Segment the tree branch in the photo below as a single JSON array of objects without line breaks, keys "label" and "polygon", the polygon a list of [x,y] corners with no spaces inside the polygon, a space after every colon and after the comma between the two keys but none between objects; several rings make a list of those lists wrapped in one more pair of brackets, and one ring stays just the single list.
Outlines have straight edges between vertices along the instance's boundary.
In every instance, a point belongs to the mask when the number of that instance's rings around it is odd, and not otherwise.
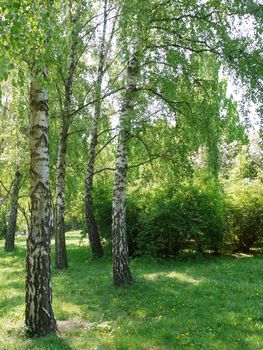
[{"label": "tree branch", "polygon": [[95,175],[101,172],[106,171],[114,171],[117,169],[115,168],[105,167],[107,168],[103,168],[98,170],[94,172],[94,176]]},{"label": "tree branch", "polygon": [[152,161],[159,158],[163,156],[162,154],[157,154],[159,155],[151,155],[150,159],[147,160],[139,163],[137,164],[131,165],[127,168],[129,169],[141,166],[142,165],[146,164],[150,162],[152,163]]},{"label": "tree branch", "polygon": [[18,208],[23,215],[25,219],[27,225],[28,233],[30,230],[29,219],[24,208],[22,208],[18,203]]},{"label": "tree branch", "polygon": [[112,138],[107,141],[95,155],[96,158],[100,152],[101,153],[103,149],[105,149],[108,145],[109,143],[110,145],[111,141],[112,141],[118,136],[116,135],[115,134]]},{"label": "tree branch", "polygon": [[79,107],[69,115],[71,117],[78,113],[85,108],[94,103],[100,100],[102,100],[120,91],[124,89],[124,87],[121,87],[107,93],[106,93],[98,99],[95,99],[88,102]]},{"label": "tree branch", "polygon": [[16,180],[13,180],[9,189],[7,189],[7,188],[2,182],[1,180],[0,183],[7,193],[5,197],[3,197],[0,203],[0,208],[2,207],[7,200],[9,196],[15,181]]}]

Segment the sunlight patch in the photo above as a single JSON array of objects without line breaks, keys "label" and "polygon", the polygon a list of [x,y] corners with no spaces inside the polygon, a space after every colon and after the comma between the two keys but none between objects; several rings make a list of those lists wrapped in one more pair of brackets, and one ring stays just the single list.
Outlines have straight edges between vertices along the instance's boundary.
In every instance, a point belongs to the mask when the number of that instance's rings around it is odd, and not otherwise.
[{"label": "sunlight patch", "polygon": [[[13,298],[18,297],[22,297],[24,295],[23,291],[19,290],[21,289],[8,287],[8,295],[5,295],[4,300],[5,298],[5,302],[10,301],[10,300],[13,301]],[[1,297],[2,295],[2,293],[0,293]]]},{"label": "sunlight patch", "polygon": [[58,320],[57,323],[58,331],[62,333],[65,333],[74,330],[80,330],[78,329],[89,330],[90,328],[90,324],[88,321],[84,320]]},{"label": "sunlight patch", "polygon": [[242,258],[252,258],[254,257],[253,254],[238,253],[233,253],[232,256],[239,259]]},{"label": "sunlight patch", "polygon": [[173,271],[174,272],[164,273],[156,273],[144,274],[143,276],[146,280],[150,280],[153,281],[160,279],[167,278],[175,279],[181,282],[184,282],[194,284],[196,285],[201,283],[203,281],[200,279],[196,279],[191,276],[184,273],[181,273]]},{"label": "sunlight patch", "polygon": [[199,280],[194,278],[193,277],[183,273],[176,272],[172,272],[168,274],[165,276],[169,278],[173,278],[177,279],[182,282],[185,282],[193,284],[199,284],[203,281],[200,279]]},{"label": "sunlight patch", "polygon": [[[59,317],[60,317],[66,320],[69,316],[70,314],[71,318],[73,316],[80,316],[82,315],[82,311],[80,306],[75,304],[69,303],[64,302],[64,303],[59,304]],[[55,310],[57,309],[57,305],[55,303]]]}]

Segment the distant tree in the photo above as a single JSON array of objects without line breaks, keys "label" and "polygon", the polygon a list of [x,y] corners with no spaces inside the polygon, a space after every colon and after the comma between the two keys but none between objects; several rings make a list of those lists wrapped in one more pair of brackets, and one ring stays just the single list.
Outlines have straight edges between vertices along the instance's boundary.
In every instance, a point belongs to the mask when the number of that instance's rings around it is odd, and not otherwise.
[{"label": "distant tree", "polygon": [[94,169],[96,154],[96,149],[98,142],[98,124],[101,117],[102,97],[102,86],[103,78],[105,74],[105,63],[106,61],[108,48],[106,44],[106,34],[109,8],[108,10],[108,0],[104,0],[103,21],[103,25],[100,45],[99,50],[99,55],[97,73],[96,81],[95,86],[95,99],[96,99],[94,111],[94,115],[92,121],[90,140],[88,155],[88,161],[86,178],[85,185],[85,209],[86,221],[88,230],[88,234],[91,250],[94,257],[98,258],[103,256],[103,250],[99,233],[94,214],[93,207],[93,194],[92,196],[94,173]]},{"label": "distant tree", "polygon": [[10,195],[11,201],[10,209],[8,217],[8,223],[6,236],[5,243],[5,251],[9,252],[14,250],[15,233],[16,231],[17,219],[18,203],[19,193],[21,182],[22,176],[19,170],[17,170],[15,174],[15,177],[13,183],[12,191]]},{"label": "distant tree", "polygon": [[[144,95],[150,101],[161,101],[169,110],[174,112],[178,116],[183,116],[190,121],[186,124],[190,134],[195,138],[196,130],[203,136],[209,149],[209,162],[213,167],[214,175],[218,174],[219,165],[218,154],[218,142],[219,128],[217,123],[220,110],[220,99],[214,95],[215,90],[210,90],[218,86],[218,69],[221,64],[234,72],[250,89],[254,88],[257,98],[260,91],[260,84],[257,80],[256,69],[260,67],[259,44],[257,33],[260,19],[257,13],[259,9],[259,4],[246,1],[221,3],[207,2],[197,5],[197,1],[166,2],[146,1],[123,1],[120,22],[121,29],[120,40],[123,50],[123,56],[128,64],[127,78],[128,82],[121,114],[117,151],[114,187],[112,225],[113,249],[113,283],[120,285],[131,281],[131,277],[128,262],[126,223],[126,201],[128,166],[128,153],[127,140],[132,131],[133,122],[136,118],[127,118],[131,110],[130,106],[134,106]],[[246,15],[255,21],[253,38],[241,34],[241,40],[236,38],[231,31],[234,18],[238,19],[241,24]],[[134,57],[136,57],[140,68],[137,86],[133,86],[136,76],[133,69]],[[195,123],[194,115],[203,116],[206,123],[199,125]],[[209,68],[213,75],[207,74],[202,68],[203,62],[210,62]],[[132,57],[130,47],[136,42],[136,56]],[[203,95],[208,110],[202,107],[201,99]],[[196,92],[196,85],[201,86],[205,93]],[[143,113],[143,103],[136,113]],[[212,96],[213,102],[208,102]],[[213,78],[212,84],[208,79]],[[205,90],[209,86],[208,94]],[[233,28],[237,31],[241,28]]]},{"label": "distant tree", "polygon": [[51,226],[51,206],[49,173],[48,102],[48,95],[45,82],[48,71],[47,62],[50,34],[56,11],[51,2],[45,1],[40,4],[36,1],[28,1],[18,2],[14,1],[5,3],[4,25],[0,42],[1,50],[8,43],[7,57],[13,62],[6,70],[7,75],[12,68],[20,66],[24,69],[26,79],[30,78],[30,107],[31,113],[29,127],[30,157],[30,190],[31,212],[30,229],[27,242],[26,275],[26,299],[25,322],[28,332],[34,335],[44,335],[57,330],[52,305],[51,272],[50,246]]}]

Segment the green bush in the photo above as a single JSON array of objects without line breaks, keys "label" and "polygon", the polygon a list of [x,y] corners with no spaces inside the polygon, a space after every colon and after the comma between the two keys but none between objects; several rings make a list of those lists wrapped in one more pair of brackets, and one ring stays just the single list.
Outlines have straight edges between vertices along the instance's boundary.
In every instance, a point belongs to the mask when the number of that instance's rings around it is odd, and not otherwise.
[{"label": "green bush", "polygon": [[254,245],[262,241],[263,237],[263,184],[258,180],[241,179],[237,184],[237,182],[232,186],[230,186],[228,190],[229,194],[229,201],[228,216],[229,231],[228,240],[232,245],[234,251],[238,251],[248,253],[253,246]]},{"label": "green bush", "polygon": [[159,257],[174,256],[183,248],[183,243],[187,240],[186,234],[183,230],[183,225],[179,228],[178,220],[178,216],[181,209],[176,202],[168,201],[164,201],[162,206],[157,204],[155,208],[152,208],[150,212],[141,214],[140,223],[140,232],[137,237],[137,253],[140,255],[147,255]]},{"label": "green bush", "polygon": [[[184,186],[181,190],[172,195],[168,192],[142,198],[138,201],[135,196],[127,198],[127,230],[129,251],[130,255],[149,255],[159,257],[170,257],[175,256],[182,250],[187,248],[193,250],[201,252],[208,250],[215,252],[219,252],[221,248],[225,226],[224,200],[221,194],[215,189],[201,189],[196,186]],[[112,204],[110,194],[100,188],[96,193],[95,213],[99,229],[103,238],[110,244],[111,242],[111,222]]]},{"label": "green bush", "polygon": [[141,215],[140,223],[141,229],[138,238],[138,248],[140,253],[159,257],[174,256],[178,254],[182,249],[189,248],[201,252],[208,250],[219,252],[222,245],[225,224],[224,201],[222,195],[216,190],[200,189],[194,186],[186,186],[177,192],[169,200],[166,194],[159,198],[153,203],[151,208]]},{"label": "green bush", "polygon": [[94,198],[94,213],[100,234],[107,241],[111,241],[111,225],[112,203],[112,195],[111,190],[106,187],[98,186],[94,188],[93,200]]}]

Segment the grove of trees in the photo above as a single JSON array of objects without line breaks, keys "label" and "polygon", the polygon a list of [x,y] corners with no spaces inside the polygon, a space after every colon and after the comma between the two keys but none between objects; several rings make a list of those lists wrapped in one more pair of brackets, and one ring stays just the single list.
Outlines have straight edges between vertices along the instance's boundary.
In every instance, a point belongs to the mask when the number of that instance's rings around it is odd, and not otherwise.
[{"label": "grove of trees", "polygon": [[[226,251],[247,253],[263,241],[263,166],[262,125],[260,117],[260,105],[262,94],[262,2],[255,0],[204,1],[190,0],[40,0],[1,0],[0,5],[0,94],[0,235],[5,238],[5,252],[15,250],[15,233],[17,229],[28,232],[26,267],[26,309],[25,324],[30,334],[44,335],[57,330],[52,305],[51,270],[51,237],[55,237],[55,268],[60,270],[68,268],[66,231],[80,229],[83,237],[88,239],[93,258],[98,259],[112,250],[113,285],[121,286],[133,283],[134,278],[128,261],[134,257],[147,256],[158,258],[171,258],[183,253],[211,253],[217,255]],[[236,89],[231,94],[229,80]],[[238,104],[233,95],[239,96]]]}]

